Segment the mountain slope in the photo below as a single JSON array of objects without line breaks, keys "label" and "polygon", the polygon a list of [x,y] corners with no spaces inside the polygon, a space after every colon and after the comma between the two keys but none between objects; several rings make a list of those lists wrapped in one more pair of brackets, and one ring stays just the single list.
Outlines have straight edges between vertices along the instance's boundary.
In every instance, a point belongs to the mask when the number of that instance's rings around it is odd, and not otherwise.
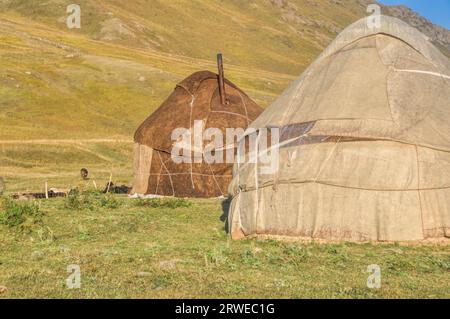
[{"label": "mountain slope", "polygon": [[444,54],[448,55],[450,52],[450,31],[442,27],[435,25],[431,22],[405,6],[384,6],[382,10],[384,14],[396,17],[404,21],[415,28],[416,28],[431,39],[433,43],[442,50]]},{"label": "mountain slope", "polygon": [[[70,30],[97,40],[115,43],[137,48],[154,49],[162,52],[204,59],[210,59],[218,50],[223,52],[227,62],[284,73],[298,72],[305,62],[310,62],[335,36],[340,30],[364,14],[364,8],[355,0],[339,1],[281,0],[260,0],[256,1],[228,0],[173,0],[169,1],[155,0],[150,1],[138,0],[129,1],[111,0],[79,0],[82,14],[82,28],[78,30]],[[44,1],[10,0],[2,2],[1,9],[19,14],[58,29],[65,29],[66,5],[71,2],[61,0]]]},{"label": "mountain slope", "polygon": [[137,125],[168,96],[176,83],[194,71],[206,69],[215,71],[215,54],[220,51],[224,54],[226,76],[245,91],[261,105],[266,106],[272,101],[310,64],[344,27],[366,15],[366,0],[253,0],[249,1],[233,0],[132,0],[128,1],[110,0],[77,0],[81,8],[81,29],[67,29],[66,24],[66,6],[72,1],[60,0],[0,0],[0,139],[94,138],[113,137],[130,139]]},{"label": "mountain slope", "polygon": [[101,1],[87,0],[79,1],[82,15],[81,29],[67,29],[65,22],[67,1],[59,0],[42,1],[2,0],[0,7],[0,139],[123,137],[130,138],[137,125],[164,100],[178,81],[195,71],[204,69],[215,70],[215,55],[219,50],[224,54],[226,75],[264,107],[268,104],[313,60],[341,29],[360,17],[365,9],[355,1],[347,1],[345,5],[326,1],[253,1],[221,0],[121,1]]}]

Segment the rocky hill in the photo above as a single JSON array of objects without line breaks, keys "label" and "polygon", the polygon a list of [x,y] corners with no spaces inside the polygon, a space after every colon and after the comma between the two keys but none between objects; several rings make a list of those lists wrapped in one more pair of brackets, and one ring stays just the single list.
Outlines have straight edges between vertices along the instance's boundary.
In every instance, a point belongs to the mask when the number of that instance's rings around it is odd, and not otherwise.
[{"label": "rocky hill", "polygon": [[384,14],[396,17],[404,21],[410,25],[416,28],[423,33],[429,37],[435,45],[441,49],[446,55],[450,56],[450,30],[444,28],[434,24],[432,22],[405,6],[383,6],[382,11]]}]

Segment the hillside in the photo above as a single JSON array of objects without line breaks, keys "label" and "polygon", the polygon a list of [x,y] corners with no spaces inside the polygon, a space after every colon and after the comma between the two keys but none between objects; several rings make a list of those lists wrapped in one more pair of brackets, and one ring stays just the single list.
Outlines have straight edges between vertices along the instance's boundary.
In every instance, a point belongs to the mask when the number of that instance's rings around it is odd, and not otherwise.
[{"label": "hillside", "polygon": [[184,1],[98,1],[88,0],[78,1],[82,11],[82,29],[67,29],[65,22],[67,1],[57,0],[48,1],[2,0],[0,6],[0,139],[83,138],[119,136],[130,138],[138,123],[160,104],[179,80],[197,70],[204,69],[215,70],[215,54],[221,50],[225,56],[226,75],[262,105],[266,106],[312,61],[340,30],[363,15],[365,10],[357,1],[336,2],[324,1]]}]

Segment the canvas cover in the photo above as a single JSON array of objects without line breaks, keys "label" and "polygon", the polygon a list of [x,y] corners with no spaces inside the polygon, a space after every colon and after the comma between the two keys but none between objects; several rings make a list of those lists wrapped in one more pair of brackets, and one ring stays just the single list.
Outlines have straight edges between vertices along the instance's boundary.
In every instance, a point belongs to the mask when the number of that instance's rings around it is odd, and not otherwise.
[{"label": "canvas cover", "polygon": [[365,18],[345,29],[313,64],[261,115],[250,126],[256,129],[277,127],[281,130],[279,168],[274,174],[262,174],[257,163],[243,163],[235,167],[235,176],[229,188],[232,199],[229,218],[231,236],[236,239],[248,236],[284,236],[296,238],[361,241],[403,241],[450,237],[450,62],[421,33],[398,19],[382,16],[380,28],[369,28]]},{"label": "canvas cover", "polygon": [[[227,194],[227,188],[232,178],[232,164],[222,163],[207,164],[204,160],[200,163],[175,163],[171,157],[172,148],[175,142],[172,138],[172,131],[177,128],[184,128],[192,130],[196,120],[204,123],[203,130],[210,128],[217,128],[224,132],[224,147],[235,149],[236,140],[227,146],[225,128],[240,128],[244,129],[262,112],[261,108],[242,91],[229,81],[225,79],[225,89],[227,102],[224,106],[220,100],[218,81],[218,75],[208,71],[201,71],[193,74],[178,84],[172,94],[164,101],[162,105],[143,122],[135,133],[134,174],[133,193],[183,197],[217,197]],[[198,152],[192,147],[192,159],[198,156]]]}]

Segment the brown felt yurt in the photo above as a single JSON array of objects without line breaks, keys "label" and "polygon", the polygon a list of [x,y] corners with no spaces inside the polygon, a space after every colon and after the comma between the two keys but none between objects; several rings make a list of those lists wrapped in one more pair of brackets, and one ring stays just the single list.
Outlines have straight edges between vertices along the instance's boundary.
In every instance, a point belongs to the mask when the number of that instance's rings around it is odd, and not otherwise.
[{"label": "brown felt yurt", "polygon": [[276,128],[280,129],[278,169],[270,173],[262,173],[258,163],[243,163],[236,167],[236,175],[229,187],[232,200],[229,216],[231,238],[256,237],[358,241],[419,241],[427,239],[446,240],[450,235],[450,61],[421,33],[398,19],[382,16],[380,27],[370,27],[365,18],[345,29],[322,54],[250,127],[255,129]]},{"label": "brown felt yurt", "polygon": [[[203,132],[209,128],[216,128],[222,130],[225,139],[225,129],[230,128],[240,128],[245,129],[263,110],[240,89],[231,82],[216,74],[208,71],[200,71],[191,75],[179,83],[171,95],[163,102],[161,106],[144,121],[137,130],[134,137],[135,144],[134,167],[134,181],[132,193],[136,194],[184,197],[203,197],[208,198],[226,195],[228,186],[232,178],[232,163],[215,163],[209,164],[203,160],[198,161],[192,160],[192,163],[179,163],[174,161],[171,155],[174,143],[172,132],[178,128],[184,128],[193,131],[195,121],[203,121]],[[224,149],[235,149],[236,140],[227,145],[224,139]],[[192,153],[193,160],[198,155],[193,148]]]}]

